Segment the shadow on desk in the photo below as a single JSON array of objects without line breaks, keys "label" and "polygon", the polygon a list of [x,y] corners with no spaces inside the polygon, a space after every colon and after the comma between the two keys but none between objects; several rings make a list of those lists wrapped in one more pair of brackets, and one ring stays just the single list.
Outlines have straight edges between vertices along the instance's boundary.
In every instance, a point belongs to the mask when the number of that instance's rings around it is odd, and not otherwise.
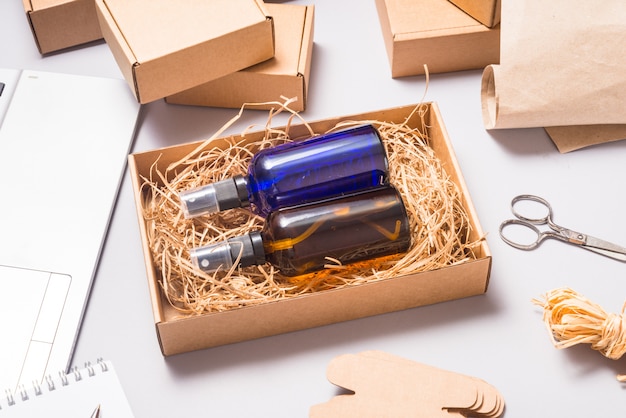
[{"label": "shadow on desk", "polygon": [[[489,136],[509,152],[518,155],[536,155],[548,153],[560,154],[559,150],[543,128],[527,128],[525,129],[503,129],[486,131]],[[572,152],[582,152],[583,153],[587,150],[597,149],[610,150],[617,150],[626,148],[626,140],[610,142],[589,146]]]},{"label": "shadow on desk", "polygon": [[165,361],[171,372],[183,378],[198,374],[204,374],[236,366],[240,367],[248,363],[268,362],[291,356],[299,356],[328,348],[343,346],[369,340],[380,340],[387,337],[398,337],[404,334],[427,333],[429,329],[443,328],[451,324],[458,326],[458,322],[470,321],[477,317],[493,317],[501,309],[498,305],[497,298],[488,293],[463,299],[426,306],[385,314],[279,335],[167,357]]}]

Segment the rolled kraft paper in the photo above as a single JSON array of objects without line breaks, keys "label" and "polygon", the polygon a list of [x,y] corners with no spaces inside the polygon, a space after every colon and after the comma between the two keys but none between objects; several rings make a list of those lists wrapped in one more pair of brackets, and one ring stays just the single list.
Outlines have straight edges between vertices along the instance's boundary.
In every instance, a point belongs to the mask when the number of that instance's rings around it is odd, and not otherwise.
[{"label": "rolled kraft paper", "polygon": [[[540,0],[505,0],[502,5],[501,51],[500,64],[488,66],[483,73],[481,92],[484,125],[488,129],[543,127],[565,127],[583,125],[617,125],[626,124],[626,71],[626,3],[622,0],[606,0],[599,4],[590,0],[554,0],[547,2]],[[609,136],[615,137],[615,126],[609,126]],[[554,137],[560,137],[560,132],[555,130]]]}]

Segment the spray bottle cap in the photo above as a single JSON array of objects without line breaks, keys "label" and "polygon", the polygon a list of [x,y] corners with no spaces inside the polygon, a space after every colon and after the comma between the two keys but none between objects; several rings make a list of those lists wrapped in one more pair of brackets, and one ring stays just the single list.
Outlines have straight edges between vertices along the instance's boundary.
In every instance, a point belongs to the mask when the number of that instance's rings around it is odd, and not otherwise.
[{"label": "spray bottle cap", "polygon": [[257,231],[252,233],[228,239],[227,241],[192,249],[190,254],[192,262],[196,267],[208,273],[212,273],[221,269],[226,270],[230,269],[239,258],[239,267],[245,267],[253,265],[257,265],[265,263],[265,254],[263,246],[261,234]]},{"label": "spray bottle cap", "polygon": [[179,195],[183,211],[185,218],[193,218],[201,215],[215,213],[233,208],[241,207],[245,207],[249,205],[246,179],[240,175],[236,176],[200,187],[181,192]]}]

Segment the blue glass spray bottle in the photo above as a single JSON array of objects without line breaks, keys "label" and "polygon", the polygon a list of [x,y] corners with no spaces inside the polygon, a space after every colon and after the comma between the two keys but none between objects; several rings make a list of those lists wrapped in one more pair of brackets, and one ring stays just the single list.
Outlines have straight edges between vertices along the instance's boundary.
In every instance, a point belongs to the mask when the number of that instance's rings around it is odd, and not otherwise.
[{"label": "blue glass spray bottle", "polygon": [[387,255],[407,252],[411,242],[410,225],[401,196],[394,187],[387,186],[338,198],[296,207],[291,207],[270,213],[262,230],[233,238],[218,243],[191,249],[191,260],[196,267],[208,273],[230,269],[236,262],[240,268],[268,262],[279,269],[282,275],[295,276],[321,270],[337,261],[343,265]]},{"label": "blue glass spray bottle", "polygon": [[190,218],[238,207],[250,207],[252,212],[265,217],[271,212],[281,208],[313,202],[388,184],[388,161],[385,149],[379,134],[374,126],[367,124],[307,139],[283,144],[260,151],[253,156],[246,176],[240,175],[179,193],[184,216]]}]

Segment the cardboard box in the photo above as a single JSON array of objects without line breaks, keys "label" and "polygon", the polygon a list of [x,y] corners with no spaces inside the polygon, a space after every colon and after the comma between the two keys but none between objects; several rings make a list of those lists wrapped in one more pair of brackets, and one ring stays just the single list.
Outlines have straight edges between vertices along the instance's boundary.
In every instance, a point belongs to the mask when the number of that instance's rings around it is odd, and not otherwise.
[{"label": "cardboard box", "polygon": [[95,5],[93,0],[23,0],[23,5],[38,48],[41,54],[45,54],[67,48],[102,39],[102,35],[97,17]]},{"label": "cardboard box", "polygon": [[393,77],[399,77],[425,74],[424,63],[428,66],[428,73],[438,73],[474,69],[481,69],[490,64],[499,63],[500,47],[500,27],[489,28],[477,21],[447,0],[376,0],[376,4]]},{"label": "cardboard box", "polygon": [[[151,166],[166,167],[196,149],[200,142],[179,145],[129,155],[129,164],[135,197],[148,280],[157,334],[163,355],[170,355],[289,332],[374,315],[481,294],[487,290],[491,266],[491,255],[474,209],[436,104],[429,103],[425,121],[431,145],[450,177],[461,190],[463,203],[467,211],[472,229],[471,242],[481,242],[476,249],[476,259],[439,269],[412,274],[350,287],[324,291],[267,303],[219,312],[184,317],[169,305],[162,292],[156,268],[152,261],[147,236],[148,228],[143,216],[141,202],[146,198],[142,194],[142,178],[150,178]],[[309,123],[316,132],[323,132],[334,126],[341,120],[378,120],[399,123],[404,122],[415,109],[414,105]],[[308,131],[302,124],[290,127],[290,135],[307,137]],[[414,113],[407,123],[411,126],[422,127],[420,117]],[[265,132],[246,133],[246,141],[259,140]],[[226,139],[215,139],[215,146],[226,146]]]},{"label": "cardboard box", "polygon": [[501,0],[448,0],[471,16],[486,26],[491,28],[500,23],[501,11]]},{"label": "cardboard box", "polygon": [[95,0],[102,32],[123,74],[139,102],[147,103],[191,88],[269,59],[274,55],[273,21],[260,0]]},{"label": "cardboard box", "polygon": [[[262,103],[274,101],[283,102],[282,96],[290,99],[297,98],[290,106],[292,110],[303,111],[306,106],[313,43],[314,13],[314,6],[305,6],[282,4],[266,4],[266,9],[274,19],[275,41],[275,56],[264,62],[174,95],[165,98],[168,103],[177,104],[235,108],[239,108],[245,103]],[[255,109],[269,109],[272,105],[255,107]]]}]

